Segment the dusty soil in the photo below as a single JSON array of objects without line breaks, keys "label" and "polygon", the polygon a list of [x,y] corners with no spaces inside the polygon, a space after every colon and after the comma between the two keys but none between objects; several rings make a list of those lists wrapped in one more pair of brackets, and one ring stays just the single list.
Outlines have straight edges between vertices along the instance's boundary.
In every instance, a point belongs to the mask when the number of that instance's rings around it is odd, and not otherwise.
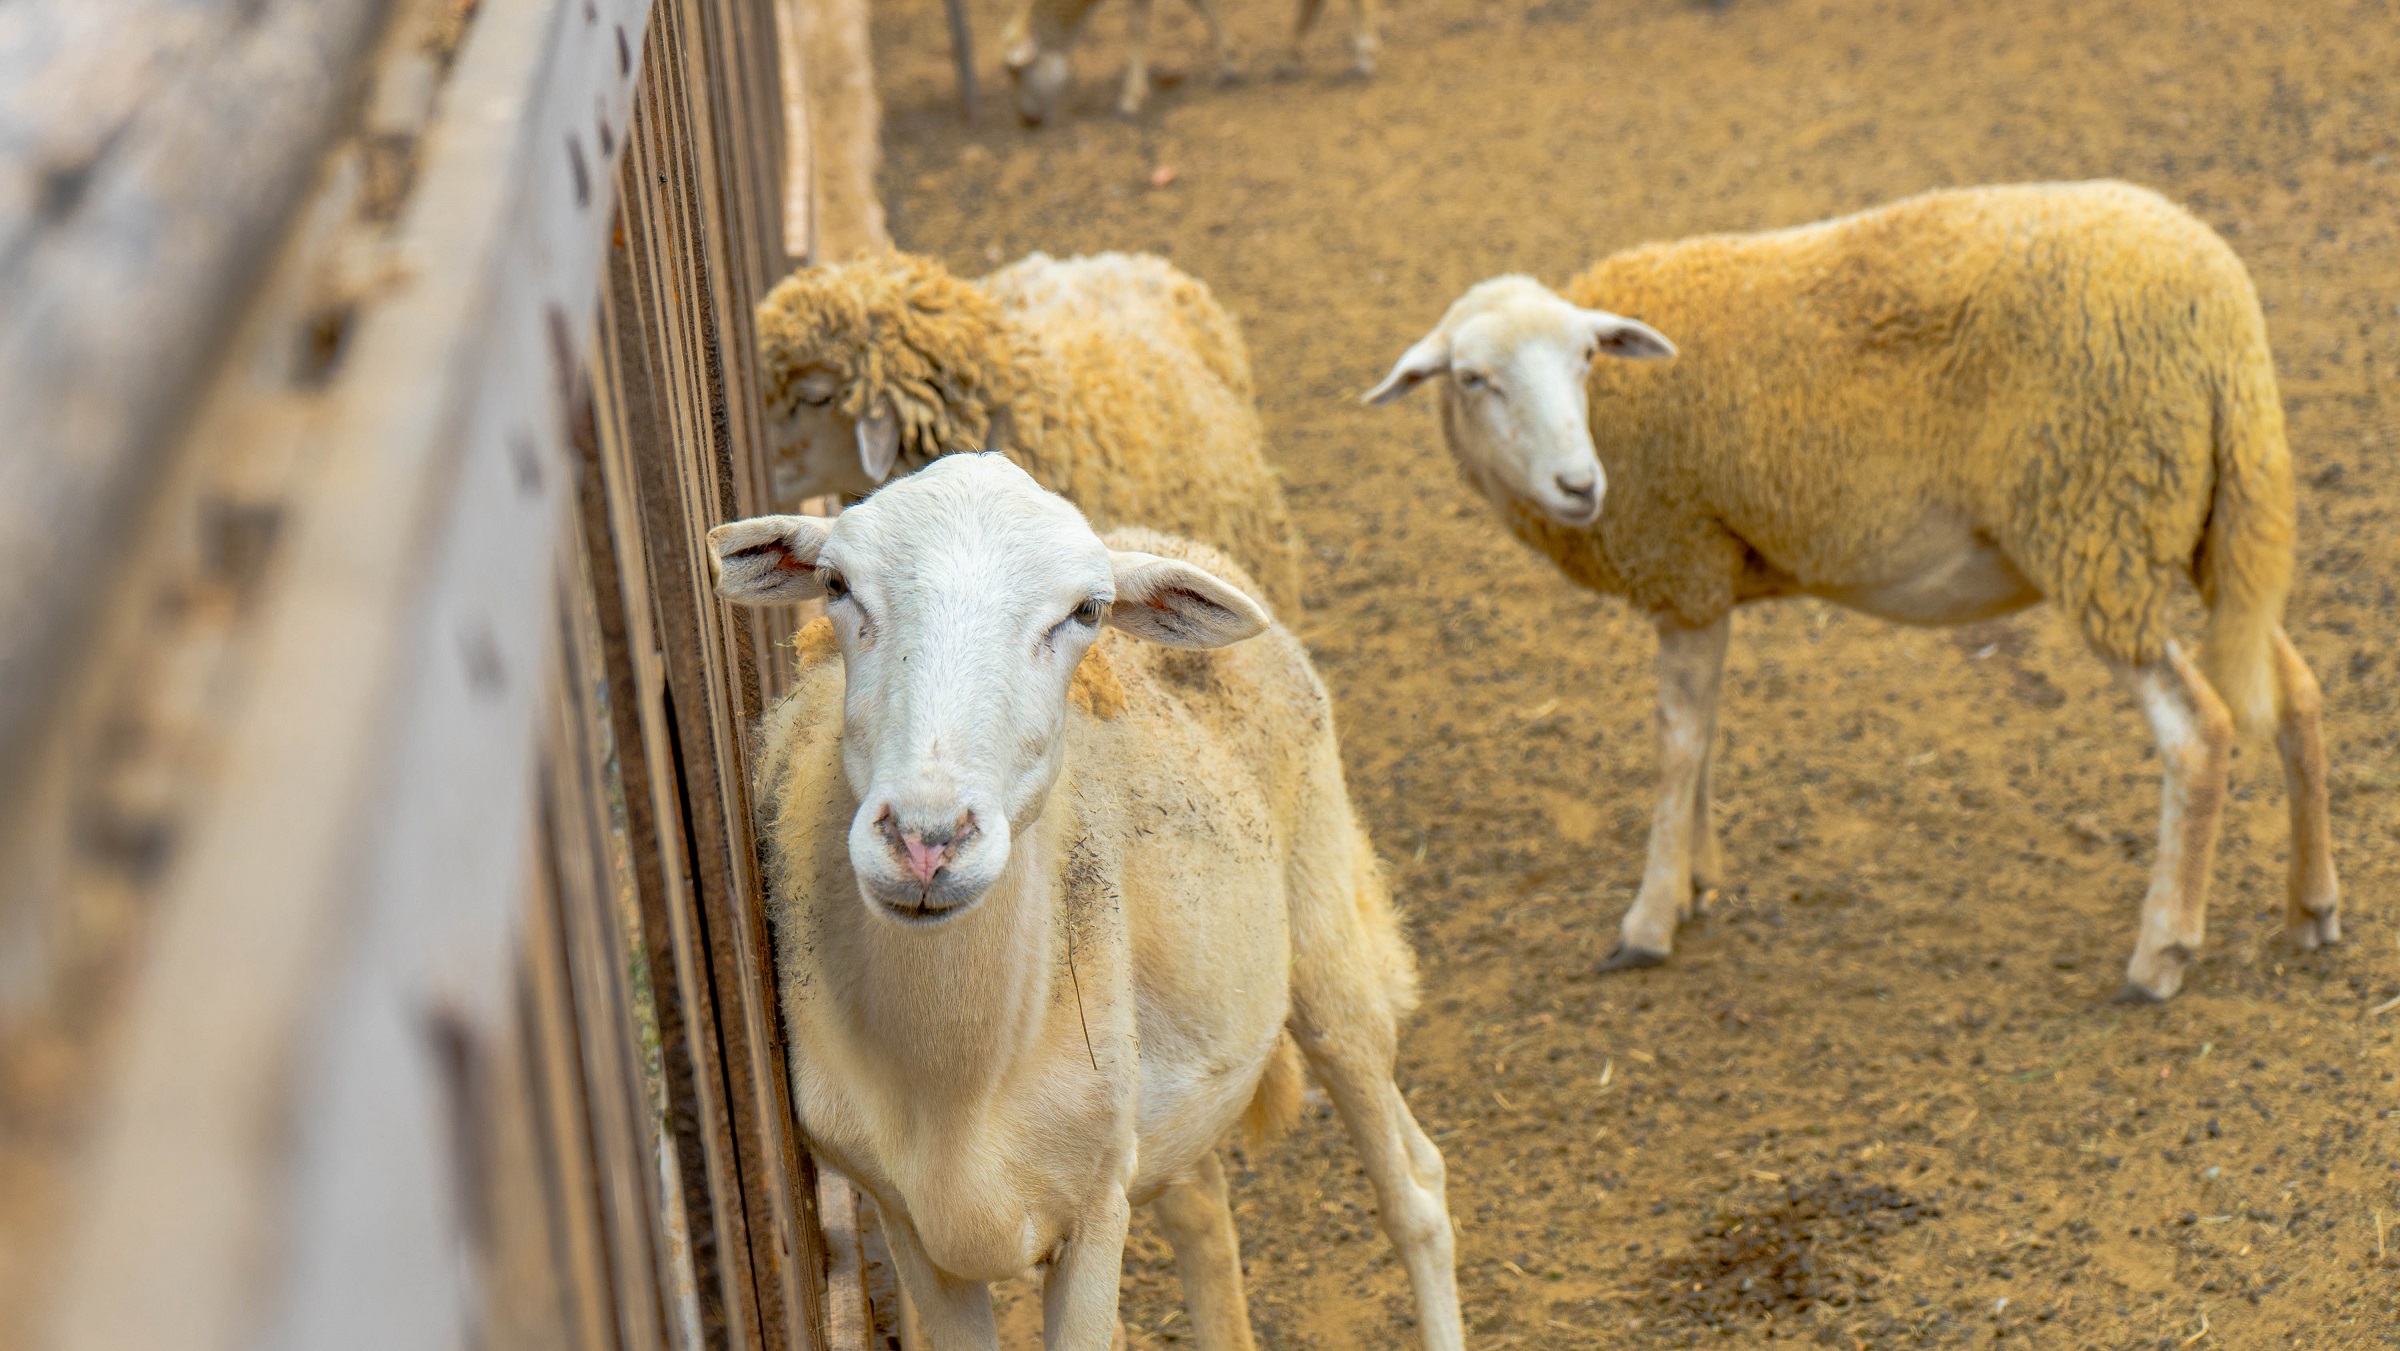
[{"label": "dusty soil", "polygon": [[[1661,0],[1395,0],[1378,78],[1341,80],[1336,7],[1298,80],[1214,87],[1189,16],[1161,3],[1156,58],[1187,73],[1131,124],[1107,112],[1122,51],[1122,7],[1104,9],[1080,55],[1076,101],[1045,131],[957,120],[938,5],[899,0],[877,6],[889,202],[900,241],[972,272],[1030,250],[1156,249],[1211,283],[1248,326],[1268,425],[1312,556],[1305,633],[1339,702],[1354,790],[1395,873],[1423,956],[1426,1003],[1403,1048],[1408,1093],[1448,1155],[1464,1305],[1477,1346],[1610,1347],[1808,1341],[1841,1347],[2400,1345],[2400,1058],[2400,953],[2390,898],[2400,875],[2400,657],[2391,652],[2400,478],[2400,6],[2380,0],[2305,4],[1744,0],[1721,9]],[[1651,238],[1802,222],[1940,184],[2124,176],[2190,203],[2247,257],[2267,301],[2303,484],[2301,566],[2289,626],[2326,687],[2351,942],[2307,957],[2279,942],[2286,818],[2271,753],[2253,746],[2238,761],[2207,953],[2182,997],[2163,1009],[2112,1006],[2152,845],[2156,760],[2131,705],[2049,611],[1964,631],[1905,631],[1809,602],[1754,607],[1736,619],[1719,783],[1735,883],[1660,970],[1595,974],[1638,877],[1652,781],[1647,626],[1618,603],[1578,591],[1504,536],[1450,469],[1427,406],[1366,410],[1353,401],[1469,282],[1505,270],[1560,281],[1601,253]],[[1323,1107],[1237,1185],[1257,1330],[1276,1349],[1406,1346],[1408,1299],[1348,1145]],[[1177,1293],[1163,1245],[1141,1232],[1129,1257],[1126,1314],[1138,1345],[1177,1340]],[[1227,21],[1262,78],[1291,16],[1288,0],[1228,0]],[[990,67],[1006,0],[974,3]]]}]

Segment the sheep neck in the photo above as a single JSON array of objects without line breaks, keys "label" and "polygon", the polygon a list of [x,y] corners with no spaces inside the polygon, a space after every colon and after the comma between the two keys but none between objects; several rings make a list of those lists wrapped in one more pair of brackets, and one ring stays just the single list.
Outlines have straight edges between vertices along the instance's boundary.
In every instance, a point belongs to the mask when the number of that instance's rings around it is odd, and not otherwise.
[{"label": "sheep neck", "polygon": [[846,906],[856,963],[846,985],[852,1031],[864,1049],[901,1080],[905,1099],[919,1119],[956,1119],[1003,1092],[1013,1077],[1056,1046],[1061,1002],[1071,1023],[1075,1005],[1056,996],[1063,954],[1066,843],[1060,830],[1062,781],[1051,793],[1050,808],[1014,838],[1009,863],[984,897],[965,916],[933,928],[903,927],[869,913],[864,905]]}]

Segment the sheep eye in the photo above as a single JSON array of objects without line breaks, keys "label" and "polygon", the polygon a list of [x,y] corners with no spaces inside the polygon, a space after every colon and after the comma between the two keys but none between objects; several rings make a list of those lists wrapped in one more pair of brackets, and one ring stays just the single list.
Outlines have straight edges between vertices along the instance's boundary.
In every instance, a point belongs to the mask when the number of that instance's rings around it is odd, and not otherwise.
[{"label": "sheep eye", "polygon": [[1462,388],[1473,390],[1484,390],[1490,388],[1490,380],[1480,372],[1464,371],[1458,374],[1458,382]]},{"label": "sheep eye", "polygon": [[840,381],[836,376],[820,371],[804,376],[798,381],[794,392],[801,403],[814,407],[822,407],[832,403],[840,391]]},{"label": "sheep eye", "polygon": [[1104,603],[1097,598],[1088,598],[1073,611],[1072,617],[1075,621],[1089,627],[1095,627],[1100,623],[1104,609]]},{"label": "sheep eye", "polygon": [[824,580],[825,590],[829,601],[840,601],[849,595],[851,589],[845,578],[837,571],[827,570]]}]

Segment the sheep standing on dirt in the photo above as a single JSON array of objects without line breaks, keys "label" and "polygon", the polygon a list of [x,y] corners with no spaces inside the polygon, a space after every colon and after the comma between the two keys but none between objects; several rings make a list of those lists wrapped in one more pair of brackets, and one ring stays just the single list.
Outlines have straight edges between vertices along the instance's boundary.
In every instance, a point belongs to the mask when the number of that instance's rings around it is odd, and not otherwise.
[{"label": "sheep standing on dirt", "polygon": [[[1016,85],[1019,116],[1027,125],[1038,125],[1048,117],[1071,82],[1070,55],[1099,0],[1025,0],[1003,35],[1004,61]],[[1117,107],[1124,116],[1138,114],[1148,95],[1147,37],[1152,0],[1129,0],[1129,50]],[[1355,76],[1372,76],[1378,51],[1379,0],[1355,0],[1358,22],[1349,43]],[[1207,30],[1219,84],[1240,78],[1231,47],[1210,0],[1186,0]],[[1304,64],[1302,45],[1324,7],[1324,0],[1301,0],[1289,53],[1279,67],[1283,73],[1297,73]]]},{"label": "sheep standing on dirt", "polygon": [[1079,506],[1102,529],[1136,524],[1192,537],[1228,551],[1265,584],[1269,602],[1288,615],[1298,613],[1299,562],[1282,493],[1266,461],[1248,356],[1237,327],[1201,283],[1154,256],[1113,253],[1060,261],[1035,253],[978,281],[960,280],[934,259],[886,252],[851,262],[805,268],[784,279],[758,307],[757,325],[770,448],[784,468],[777,495],[793,502],[825,494],[864,495],[889,478],[958,451],[998,450]]},{"label": "sheep standing on dirt", "polygon": [[[2317,683],[2279,625],[2294,560],[2295,490],[2259,300],[2240,261],[2209,228],[2156,194],[2116,182],[1938,191],[1811,227],[1645,246],[1602,260],[1559,296],[1520,276],[1476,285],[1366,398],[1380,404],[1443,375],[1442,427],[1456,461],[1518,536],[1587,588],[1623,596],[1656,618],[1663,781],[1643,881],[1611,965],[1651,965],[1670,953],[1675,928],[1722,876],[1707,793],[1717,694],[1733,606],[1806,593],[1900,623],[1963,624],[2055,599],[2136,696],[2165,762],[2157,858],[2123,995],[2171,998],[2203,941],[2206,893],[2234,731],[2276,730],[2292,810],[2288,924],[2303,948],[2340,938]],[[2169,599],[2188,578],[2211,611],[2197,663],[2167,633]],[[1675,338],[1608,311],[1640,314]],[[1597,354],[1673,363],[1597,362]]]},{"label": "sheep standing on dirt", "polygon": [[1240,1123],[1258,1142],[1296,1114],[1303,1088],[1294,1042],[1348,1124],[1410,1280],[1427,1348],[1462,1346],[1442,1160],[1393,1083],[1398,1020],[1414,1005],[1414,962],[1346,790],[1327,697],[1299,642],[1246,594],[1240,570],[1211,548],[1140,530],[1100,538],[1073,508],[998,455],[948,457],[834,518],[768,516],[718,527],[709,537],[722,596],[749,605],[827,598],[827,615],[801,632],[798,686],[766,719],[756,789],[769,861],[777,978],[796,1104],[811,1148],[876,1198],[902,1284],[938,1351],[997,1346],[988,1283],[1046,1264],[1045,1344],[1098,1351],[1112,1342],[1129,1207],[1148,1203],[1173,1246],[1198,1344],[1214,1351],[1251,1347],[1236,1239],[1216,1147]]}]

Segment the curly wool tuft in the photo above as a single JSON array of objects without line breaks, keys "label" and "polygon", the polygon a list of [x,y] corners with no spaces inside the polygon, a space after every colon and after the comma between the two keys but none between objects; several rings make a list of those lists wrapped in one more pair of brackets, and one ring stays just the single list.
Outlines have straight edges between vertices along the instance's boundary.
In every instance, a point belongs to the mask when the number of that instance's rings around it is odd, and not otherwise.
[{"label": "curly wool tuft", "polygon": [[1298,607],[1298,554],[1280,487],[1266,461],[1250,366],[1238,327],[1202,284],[1155,256],[1114,253],[1062,260],[1035,253],[977,281],[956,278],[936,260],[896,252],[801,270],[781,282],[758,308],[761,380],[769,415],[785,418],[797,411],[800,381],[814,371],[837,379],[834,409],[854,421],[888,405],[899,429],[896,475],[912,472],[944,454],[988,450],[1006,454],[1046,488],[1070,498],[1100,530],[1134,523],[1205,541],[1236,557],[1263,585],[1262,599],[1288,613]]},{"label": "curly wool tuft", "polygon": [[757,310],[764,397],[770,412],[787,412],[798,404],[797,380],[812,369],[831,372],[841,380],[840,411],[854,419],[887,400],[899,424],[903,461],[915,467],[947,453],[988,448],[996,412],[1025,395],[1028,340],[1007,323],[999,304],[988,292],[926,258],[894,252],[802,270],[779,284]]}]

